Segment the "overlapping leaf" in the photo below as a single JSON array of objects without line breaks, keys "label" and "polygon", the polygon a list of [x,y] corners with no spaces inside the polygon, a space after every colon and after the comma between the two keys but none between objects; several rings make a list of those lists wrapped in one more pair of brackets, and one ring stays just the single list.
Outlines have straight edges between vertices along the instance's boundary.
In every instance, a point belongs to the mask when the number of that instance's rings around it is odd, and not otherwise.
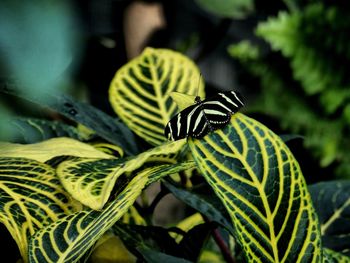
[{"label": "overlapping leaf", "polygon": [[348,256],[350,256],[350,181],[333,181],[331,182],[324,182],[311,185],[309,188],[317,214],[318,214],[321,226],[322,242],[323,246],[332,250],[343,253]]},{"label": "overlapping leaf", "polygon": [[167,182],[164,182],[165,186],[174,194],[174,196],[188,205],[200,212],[211,220],[219,223],[223,226],[227,228],[232,234],[233,232],[232,224],[230,221],[227,212],[222,204],[218,198],[214,194],[213,196],[207,195],[199,194],[194,191],[179,188]]},{"label": "overlapping leaf", "polygon": [[336,252],[330,249],[325,248],[324,250],[323,248],[323,263],[350,263],[350,258],[341,253]]},{"label": "overlapping leaf", "polygon": [[324,248],[323,251],[323,263],[350,263],[350,258],[341,253],[337,252],[334,251],[330,249]]},{"label": "overlapping leaf", "polygon": [[13,127],[12,132],[13,132],[12,136],[16,142],[25,143],[34,143],[57,137],[67,137],[79,140],[89,139],[83,134],[81,134],[77,128],[63,123],[58,121],[50,121],[42,119],[26,118],[20,118],[18,119],[14,119],[11,123]]},{"label": "overlapping leaf", "polygon": [[39,229],[80,208],[79,204],[73,201],[69,195],[62,187],[52,167],[36,161],[23,158],[0,158],[0,222],[5,225],[17,244],[24,260],[27,260],[27,240]]},{"label": "overlapping leaf", "polygon": [[89,144],[95,148],[98,149],[98,150],[108,154],[109,155],[111,155],[115,157],[123,157],[124,153],[124,152],[122,148],[116,145],[111,144],[102,142],[94,142]]},{"label": "overlapping leaf", "polygon": [[121,193],[117,196],[115,200],[102,211],[98,211],[92,210],[77,212],[59,220],[47,227],[42,229],[36,233],[30,241],[29,246],[29,258],[30,262],[75,262],[105,233],[127,210],[134,202],[139,195],[146,184],[148,179],[145,174],[141,173],[133,179]]},{"label": "overlapping leaf", "polygon": [[138,57],[119,69],[111,83],[109,93],[109,99],[115,111],[128,127],[141,137],[153,145],[158,145],[165,141],[164,132],[164,127],[170,119],[177,111],[177,106],[170,97],[171,92],[175,91],[192,95],[204,96],[204,87],[197,66],[189,59],[179,53],[170,50],[146,48],[144,52]]},{"label": "overlapping leaf", "polygon": [[[114,186],[118,178],[125,173],[128,172],[134,171],[139,168],[152,157],[164,154],[170,154],[178,152],[183,146],[185,142],[184,140],[181,141],[171,142],[149,150],[134,157],[123,159],[106,159],[84,158],[75,158],[67,160],[58,165],[57,172],[62,184],[71,195],[85,205],[93,209],[101,209],[107,201]],[[150,173],[154,171],[151,169],[162,169],[154,167],[150,169]]]},{"label": "overlapping leaf", "polygon": [[164,168],[151,172],[147,170],[142,171],[132,178],[120,193],[116,196],[114,200],[101,211],[91,210],[77,212],[59,220],[49,226],[38,231],[30,241],[29,252],[29,256],[30,262],[75,262],[119,219],[129,208],[140,194],[143,188],[153,182],[155,179],[160,177],[159,172],[163,176],[173,172],[179,172],[187,167],[180,164],[169,164],[167,173]]},{"label": "overlapping leaf", "polygon": [[63,137],[61,138],[53,138],[42,142],[31,144],[17,144],[4,142],[0,142],[0,157],[22,157],[39,161],[44,162],[54,157],[63,155],[76,156],[81,156],[93,158],[112,158],[113,156],[107,154],[100,151],[89,145],[70,138]]},{"label": "overlapping leaf", "polygon": [[321,258],[321,244],[317,217],[311,202],[310,195],[307,190],[305,181],[298,164],[292,154],[280,138],[262,124],[241,114],[236,114],[232,117],[230,125],[206,136],[203,140],[189,140],[190,148],[197,164],[208,182],[224,204],[230,215],[236,232],[235,236],[240,243],[248,261],[267,262],[319,262]]},{"label": "overlapping leaf", "polygon": [[36,103],[42,106],[46,106],[60,113],[66,117],[83,125],[95,132],[97,135],[106,140],[117,145],[121,146],[128,155],[138,154],[138,151],[133,134],[126,126],[126,125],[119,120],[113,118],[102,111],[88,104],[76,101],[70,96],[51,93],[50,94],[46,93],[39,97],[31,94],[25,93],[25,94],[16,92],[19,89],[24,89],[20,84],[12,80],[0,81],[0,92],[11,94]]}]

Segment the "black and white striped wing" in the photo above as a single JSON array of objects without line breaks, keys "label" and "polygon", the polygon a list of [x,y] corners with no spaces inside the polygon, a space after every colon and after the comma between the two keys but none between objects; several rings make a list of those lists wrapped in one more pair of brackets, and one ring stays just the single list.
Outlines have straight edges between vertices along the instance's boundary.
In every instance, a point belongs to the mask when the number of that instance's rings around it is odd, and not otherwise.
[{"label": "black and white striped wing", "polygon": [[165,128],[164,135],[170,140],[177,140],[185,138],[189,136],[198,137],[202,134],[208,133],[208,124],[204,117],[204,113],[202,109],[200,104],[195,104],[185,109],[173,117],[168,123]]},{"label": "black and white striped wing", "polygon": [[237,112],[243,105],[242,99],[239,94],[232,91],[229,92],[221,93],[214,97],[203,101],[198,100],[196,104],[185,109],[172,118],[166,126],[164,132],[166,137],[171,140],[177,140],[185,138],[189,136],[196,138],[201,138],[210,132],[224,127],[231,120],[231,115]]},{"label": "black and white striped wing", "polygon": [[233,91],[222,93],[218,93],[218,95],[212,98],[202,101],[202,108],[207,120],[211,126],[213,130],[221,128],[227,125],[230,121],[231,115],[237,112],[244,105],[241,96],[237,93]]}]

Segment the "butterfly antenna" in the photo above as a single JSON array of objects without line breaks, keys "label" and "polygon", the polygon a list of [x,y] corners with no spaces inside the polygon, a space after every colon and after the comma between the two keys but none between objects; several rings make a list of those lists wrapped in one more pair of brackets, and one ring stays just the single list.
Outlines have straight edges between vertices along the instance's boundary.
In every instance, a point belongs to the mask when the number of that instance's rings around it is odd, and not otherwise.
[{"label": "butterfly antenna", "polygon": [[198,102],[200,101],[199,93],[199,89],[200,83],[202,76],[201,72],[199,75],[199,76],[197,88],[195,101]]},{"label": "butterfly antenna", "polygon": [[196,95],[197,97],[199,93],[199,89],[201,78],[202,78],[202,74],[200,73],[199,75],[197,89]]}]

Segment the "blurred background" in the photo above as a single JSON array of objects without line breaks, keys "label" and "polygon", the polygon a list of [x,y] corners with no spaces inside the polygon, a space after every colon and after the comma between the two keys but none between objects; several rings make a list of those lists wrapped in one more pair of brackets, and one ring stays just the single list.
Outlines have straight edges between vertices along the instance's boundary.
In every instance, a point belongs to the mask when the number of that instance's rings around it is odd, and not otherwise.
[{"label": "blurred background", "polygon": [[[350,116],[350,79],[348,74],[350,53],[350,38],[348,34],[350,27],[349,5],[346,1],[296,0],[270,1],[268,5],[252,0],[179,0],[153,1],[97,0],[81,1],[35,0],[28,2],[3,0],[0,4],[0,75],[1,87],[6,89],[14,78],[18,92],[36,97],[55,91],[71,95],[79,100],[88,102],[107,113],[115,116],[108,102],[107,91],[111,80],[118,69],[141,52],[147,46],[177,50],[187,55],[197,63],[206,82],[207,97],[220,90],[239,90],[246,99],[245,113],[261,121],[280,135],[300,135],[300,138],[292,140],[289,144],[301,164],[305,175],[310,182],[340,178],[350,178],[349,132]],[[56,118],[55,114],[22,100],[0,93],[0,135],[3,140],[11,140],[11,132],[6,125],[13,116],[34,116],[46,118]]]},{"label": "blurred background", "polygon": [[[15,79],[17,92],[38,98],[46,93],[59,92],[71,95],[79,100],[88,102],[107,113],[115,116],[108,101],[109,83],[118,69],[141,52],[146,46],[174,49],[187,55],[197,63],[206,82],[207,97],[221,90],[239,90],[245,98],[246,104],[244,112],[262,122],[278,134],[297,138],[287,142],[296,156],[309,183],[337,178],[350,178],[350,127],[350,80],[348,72],[350,68],[350,10],[348,1],[295,0],[271,1],[267,4],[261,1],[245,0],[177,0],[151,1],[105,0],[67,1],[50,0],[14,1],[2,0],[0,4],[0,80],[1,88],[13,87],[11,80]],[[58,115],[33,104],[0,92],[0,135],[3,140],[9,140],[11,133],[8,124],[13,117],[26,116],[55,119]]]},{"label": "blurred background", "polygon": [[[45,100],[47,93],[58,92],[71,95],[78,100],[87,102],[115,117],[108,100],[109,84],[117,70],[131,59],[140,54],[146,46],[174,49],[192,58],[199,66],[206,84],[207,97],[221,90],[239,90],[247,101],[244,113],[259,120],[279,135],[294,139],[287,142],[299,162],[308,183],[339,178],[350,179],[350,63],[350,5],[349,1],[311,0],[257,1],[249,0],[174,0],[152,1],[106,0],[65,1],[59,0],[34,0],[30,1],[2,0],[0,4],[0,89],[15,88],[17,92],[36,99]],[[12,131],[9,124],[15,117],[35,117],[47,119],[60,119],[57,114],[30,102],[4,93],[0,93],[0,136],[2,140],[11,140]],[[18,251],[14,243],[12,251]]]}]

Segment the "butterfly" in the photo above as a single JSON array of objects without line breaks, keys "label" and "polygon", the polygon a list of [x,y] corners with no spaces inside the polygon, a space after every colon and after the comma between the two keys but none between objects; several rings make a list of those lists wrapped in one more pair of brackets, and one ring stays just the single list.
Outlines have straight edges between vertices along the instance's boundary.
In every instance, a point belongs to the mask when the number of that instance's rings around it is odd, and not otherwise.
[{"label": "butterfly", "polygon": [[188,137],[201,138],[213,131],[225,127],[230,121],[231,115],[237,112],[244,104],[241,96],[238,92],[232,91],[219,93],[215,96],[202,101],[199,96],[196,96],[194,105],[189,106],[173,117],[166,126],[164,132],[165,137],[174,141]]}]

